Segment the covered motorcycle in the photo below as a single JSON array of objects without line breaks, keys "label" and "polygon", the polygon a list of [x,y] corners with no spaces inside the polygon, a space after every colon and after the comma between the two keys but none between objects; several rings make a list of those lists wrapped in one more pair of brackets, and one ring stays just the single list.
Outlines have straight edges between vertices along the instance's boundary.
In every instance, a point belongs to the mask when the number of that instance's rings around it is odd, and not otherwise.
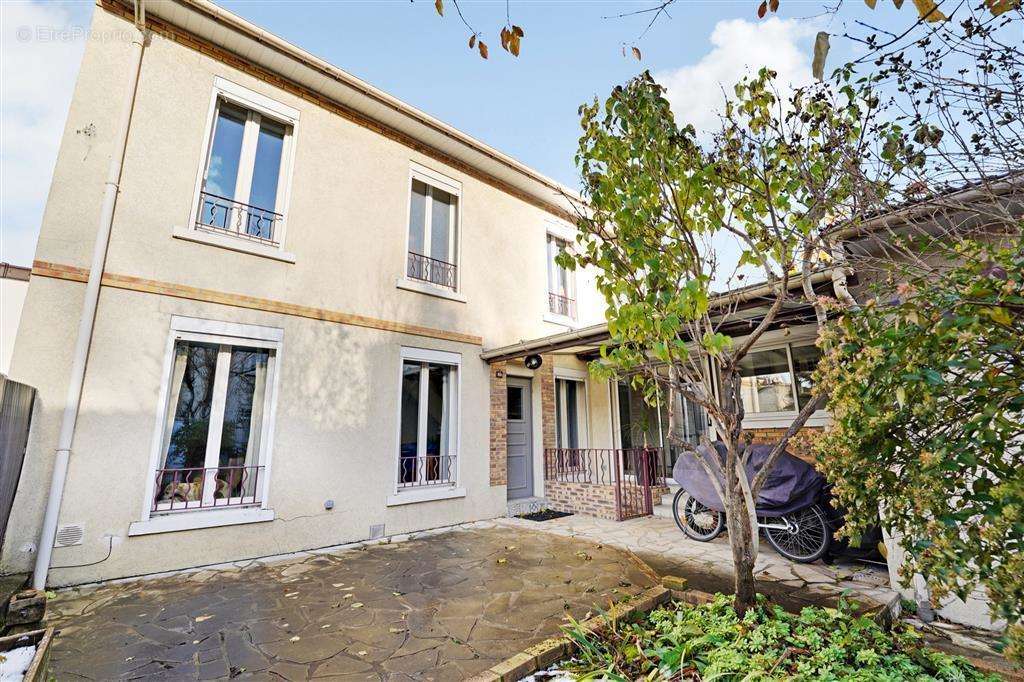
[{"label": "covered motorcycle", "polygon": [[[826,556],[832,543],[833,531],[842,526],[842,517],[829,505],[826,479],[808,463],[784,451],[776,462],[760,491],[756,503],[758,526],[779,553],[795,561],[810,562]],[[673,477],[680,487],[673,501],[673,514],[680,529],[690,538],[705,542],[713,540],[725,529],[725,506],[702,463],[692,454],[682,453],[673,467]],[[764,465],[774,445],[752,445],[745,468],[750,481]],[[700,453],[709,461],[715,458],[724,472],[727,451],[724,443],[716,442],[713,449],[700,445]]]},{"label": "covered motorcycle", "polygon": [[[773,467],[759,494],[755,505],[758,516],[781,516],[810,506],[821,499],[826,483],[825,478],[808,463],[784,451]],[[701,504],[712,510],[724,512],[725,508],[705,468],[693,454],[681,453],[673,468],[673,479]],[[751,451],[746,468],[748,479],[752,480],[767,459],[774,445],[750,445]],[[700,451],[709,462],[715,456],[724,472],[727,451],[725,444],[719,441],[714,443],[714,454],[704,445],[699,446]]]}]

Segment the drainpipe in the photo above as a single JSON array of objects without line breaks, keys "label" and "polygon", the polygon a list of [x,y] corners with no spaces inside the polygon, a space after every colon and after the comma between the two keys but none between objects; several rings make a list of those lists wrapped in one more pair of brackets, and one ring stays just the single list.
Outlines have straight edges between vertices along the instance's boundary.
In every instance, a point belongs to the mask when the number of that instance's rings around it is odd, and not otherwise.
[{"label": "drainpipe", "polygon": [[82,391],[103,273],[135,96],[144,49],[145,0],[137,0],[135,8],[135,30],[131,46],[130,64],[119,122],[115,138],[115,145],[110,161],[86,291],[72,362],[68,391],[62,419],[52,476],[33,575],[33,587],[41,591],[45,586],[55,540],[62,498]]},{"label": "drainpipe", "polygon": [[847,260],[844,245],[837,240],[831,247],[831,255],[835,266],[831,272],[833,288],[837,298],[841,302],[851,310],[859,310],[859,305],[849,290],[847,279],[852,273]]}]

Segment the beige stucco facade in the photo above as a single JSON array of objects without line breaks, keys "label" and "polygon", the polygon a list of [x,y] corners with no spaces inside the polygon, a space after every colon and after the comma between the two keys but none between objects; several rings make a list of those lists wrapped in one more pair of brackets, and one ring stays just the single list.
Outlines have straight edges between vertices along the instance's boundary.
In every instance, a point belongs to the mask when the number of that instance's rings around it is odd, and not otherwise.
[{"label": "beige stucco facade", "polygon": [[[83,526],[82,544],[55,548],[49,582],[54,585],[82,583],[333,545],[370,538],[370,526],[383,524],[388,535],[503,515],[506,488],[488,483],[488,366],[479,356],[482,348],[550,334],[567,328],[548,321],[546,234],[567,228],[564,219],[544,208],[544,195],[534,202],[439,160],[427,147],[414,148],[156,31],[145,47],[104,273],[117,281],[102,286],[59,523]],[[86,50],[55,169],[10,376],[39,389],[38,403],[17,499],[3,548],[3,572],[30,569],[46,499],[88,269],[113,140],[120,83],[128,68],[130,22],[100,7],[94,13],[93,34],[115,38],[90,42]],[[280,329],[269,475],[262,521],[137,535],[150,504],[147,485],[153,478],[166,391],[172,316]],[[186,239],[204,157],[215,79],[223,79],[296,110],[283,260]],[[459,355],[458,497],[394,506],[402,348],[445,351]],[[398,287],[406,264],[410,169],[415,163],[460,185],[459,301]],[[584,273],[577,274],[577,325],[601,320],[602,305]],[[591,387],[596,406],[607,391]],[[542,462],[538,422],[535,460]]]}]

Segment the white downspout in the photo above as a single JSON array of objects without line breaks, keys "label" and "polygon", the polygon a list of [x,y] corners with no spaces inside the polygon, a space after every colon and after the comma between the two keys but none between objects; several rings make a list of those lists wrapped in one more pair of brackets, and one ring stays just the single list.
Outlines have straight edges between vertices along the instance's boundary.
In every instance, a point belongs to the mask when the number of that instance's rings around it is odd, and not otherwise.
[{"label": "white downspout", "polygon": [[82,391],[108,245],[130,123],[144,49],[144,0],[138,0],[136,7],[136,27],[131,46],[130,67],[114,147],[110,161],[81,318],[74,350],[67,396],[61,424],[54,466],[33,575],[33,588],[43,590],[45,586],[57,529],[62,498]]}]

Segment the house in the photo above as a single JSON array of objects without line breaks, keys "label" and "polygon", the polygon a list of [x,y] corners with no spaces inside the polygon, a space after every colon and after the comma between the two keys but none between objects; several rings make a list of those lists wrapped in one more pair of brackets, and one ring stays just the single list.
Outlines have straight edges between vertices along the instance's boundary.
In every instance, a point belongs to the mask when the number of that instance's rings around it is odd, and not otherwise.
[{"label": "house", "polygon": [[[36,584],[65,585],[145,574],[341,544],[483,519],[548,504],[613,518],[649,513],[674,455],[667,443],[668,399],[651,408],[623,382],[597,381],[586,368],[606,334],[602,301],[588,273],[563,271],[553,257],[573,238],[572,193],[534,170],[204,0],[139,3],[99,0],[92,33],[112,38],[88,42],[73,98],[41,230],[10,376],[39,390],[33,426],[2,553],[3,572],[35,570]],[[745,383],[749,426],[765,441],[787,425],[808,393],[816,332],[810,307],[793,303],[747,361]],[[763,305],[763,287],[728,292],[721,301],[742,301],[730,332],[740,336]],[[687,438],[698,439],[709,427],[695,407],[679,403]],[[830,273],[816,273],[812,285],[827,294],[832,284]],[[574,470],[572,481],[549,473]],[[810,426],[828,422],[820,412]]]},{"label": "house", "polygon": [[[499,465],[490,461],[490,369],[481,350],[598,322],[604,308],[592,285],[555,267],[552,256],[572,234],[567,190],[517,161],[204,0],[139,3],[102,0],[96,7],[91,40],[85,51],[48,197],[10,377],[39,389],[34,422],[2,555],[3,572],[31,570],[52,586],[110,579],[326,546],[505,515],[504,452]],[[145,40],[134,24],[145,22]]]},{"label": "house", "polygon": [[[624,382],[596,380],[586,369],[609,334],[591,273],[562,270],[554,256],[573,239],[572,192],[532,169],[205,0],[98,0],[92,32],[82,63],[54,173],[11,367],[10,378],[38,389],[27,451],[0,558],[2,573],[35,570],[35,584],[59,586],[149,574],[380,538],[504,515],[544,504],[612,518],[647,514],[676,455],[668,443],[668,411],[677,410],[682,436],[695,441],[710,428],[700,410],[671,395],[651,407]],[[813,309],[795,296],[747,359],[743,371],[744,426],[766,443],[787,427],[808,397],[817,351]],[[724,332],[742,338],[764,311],[769,289],[756,285],[721,294],[713,303],[733,310]],[[812,289],[825,295],[858,281],[827,270],[812,274]],[[808,432],[829,422],[823,410],[808,421]]]}]

